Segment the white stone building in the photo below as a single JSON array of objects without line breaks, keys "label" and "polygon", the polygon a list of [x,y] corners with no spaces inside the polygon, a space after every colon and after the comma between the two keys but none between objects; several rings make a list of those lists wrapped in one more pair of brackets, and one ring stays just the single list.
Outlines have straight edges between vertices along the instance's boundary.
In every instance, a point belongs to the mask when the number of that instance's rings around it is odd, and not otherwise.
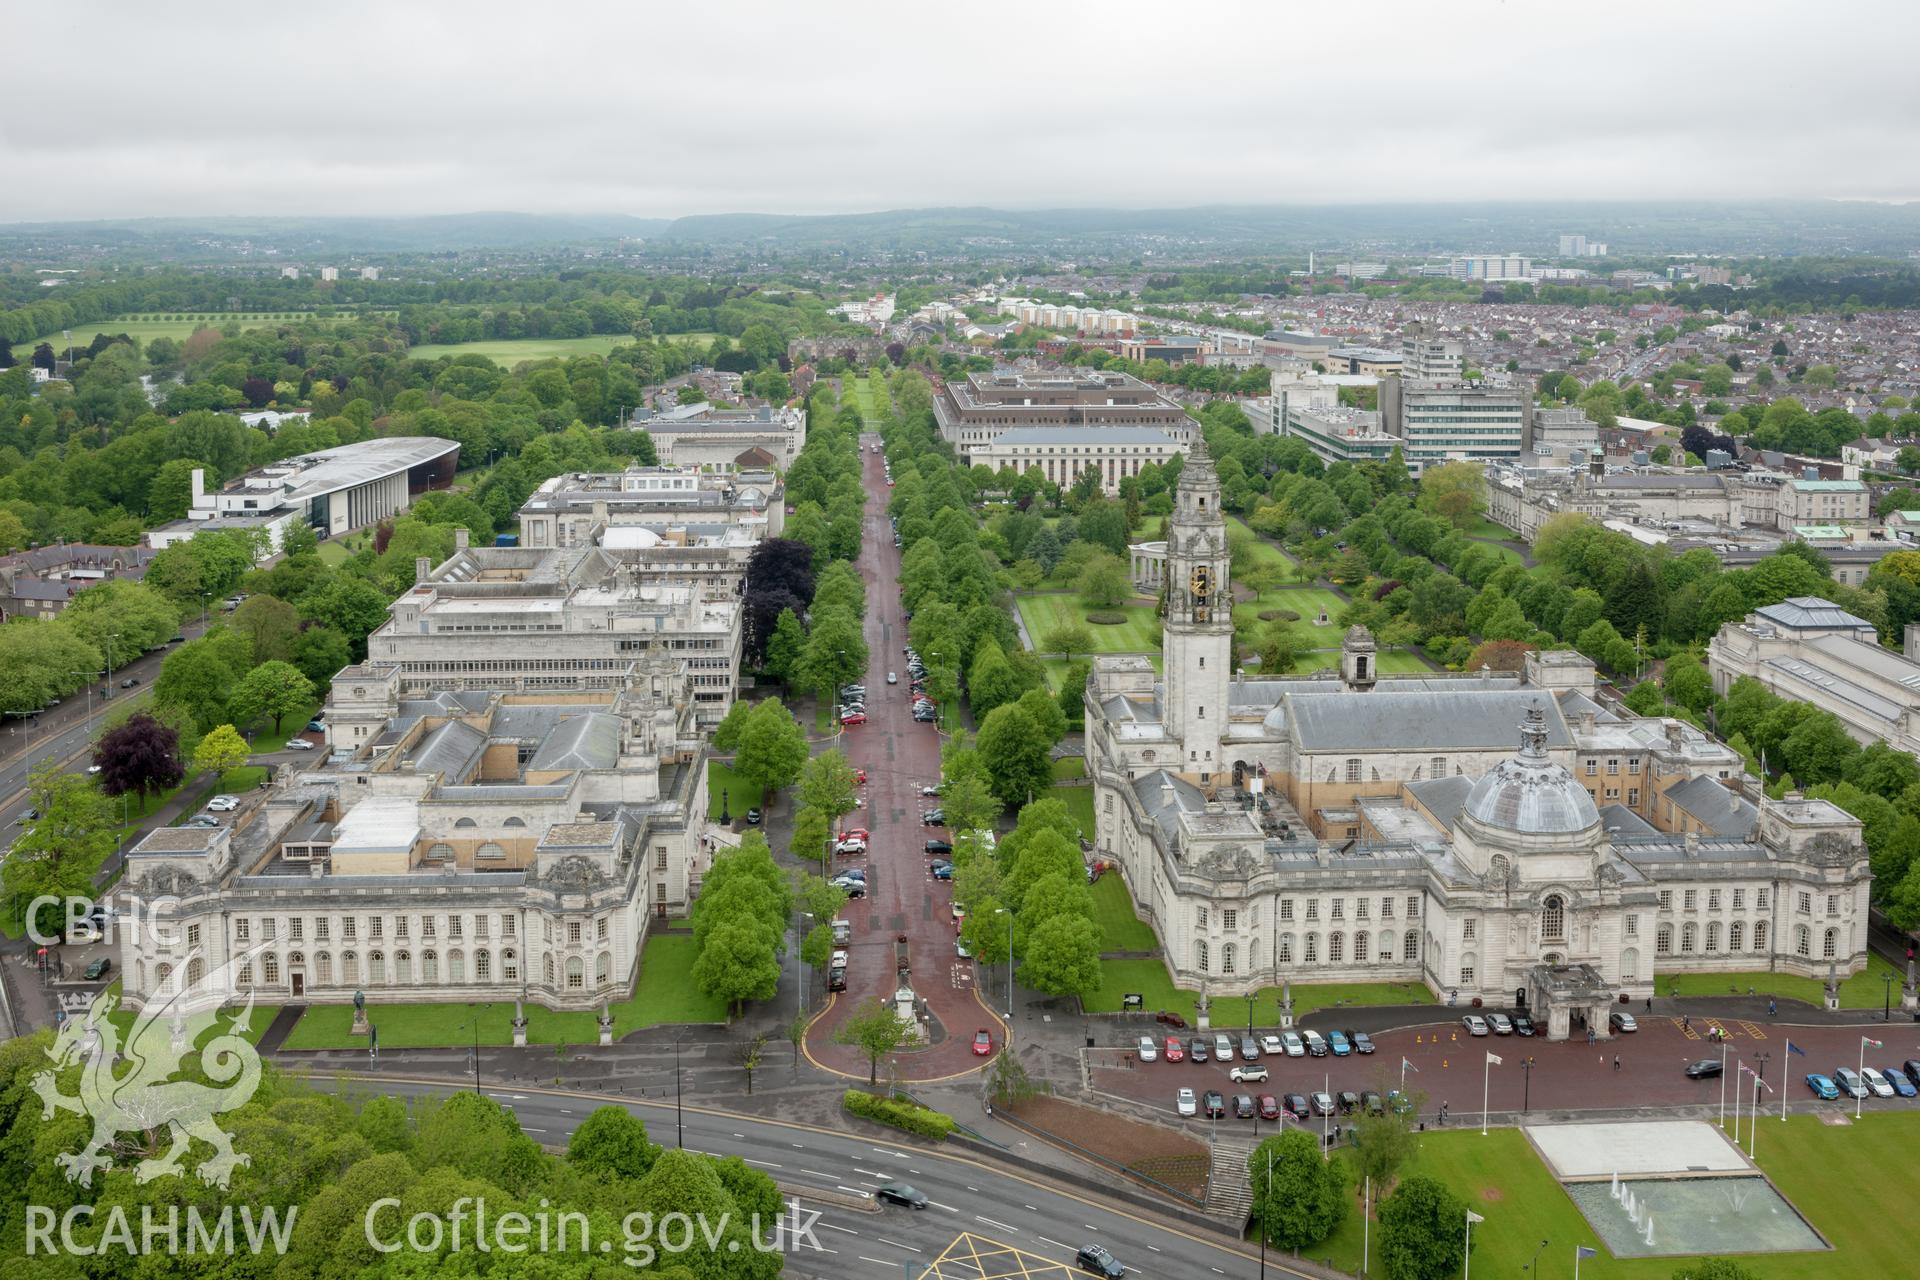
[{"label": "white stone building", "polygon": [[1096,657],[1087,692],[1087,760],[1095,792],[1097,850],[1122,870],[1140,913],[1157,928],[1171,977],[1179,987],[1233,995],[1289,981],[1422,981],[1439,994],[1527,1008],[1558,1038],[1586,1025],[1604,1037],[1609,1005],[1651,995],[1657,971],[1764,969],[1807,976],[1854,972],[1866,963],[1868,867],[1858,822],[1826,801],[1749,799],[1738,755],[1683,723],[1641,719],[1597,702],[1592,664],[1575,653],[1535,654],[1523,674],[1381,678],[1371,637],[1358,627],[1347,633],[1340,672],[1305,678],[1247,679],[1233,671],[1231,597],[1219,484],[1203,444],[1196,444],[1177,488],[1163,570],[1168,587],[1163,681],[1143,657]]},{"label": "white stone building", "polygon": [[648,432],[654,443],[661,464],[759,472],[774,468],[784,471],[791,466],[805,445],[808,413],[797,405],[775,407],[763,405],[750,409],[721,409],[704,402],[658,411],[643,407],[634,412],[628,427]]}]

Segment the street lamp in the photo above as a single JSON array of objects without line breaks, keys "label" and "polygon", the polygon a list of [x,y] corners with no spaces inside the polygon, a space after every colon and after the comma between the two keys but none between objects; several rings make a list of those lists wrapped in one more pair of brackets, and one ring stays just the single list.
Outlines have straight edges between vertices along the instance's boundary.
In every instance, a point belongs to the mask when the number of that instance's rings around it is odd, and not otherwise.
[{"label": "street lamp", "polygon": [[1523,1114],[1530,1113],[1530,1082],[1531,1072],[1537,1064],[1534,1056],[1529,1056],[1521,1060],[1520,1065],[1523,1072]]},{"label": "street lamp", "polygon": [[1883,1011],[1883,1021],[1890,1021],[1890,1002],[1891,984],[1893,977],[1893,973],[1889,971],[1883,974],[1883,981],[1885,985],[1885,997]]},{"label": "street lamp", "polygon": [[[800,973],[799,980],[799,993],[802,1013],[807,1009],[807,965],[801,952],[806,932],[802,932],[797,919],[796,924],[796,944],[795,953]],[[812,912],[802,912],[798,915],[800,920],[811,921],[817,919]]]},{"label": "street lamp", "polygon": [[676,1146],[684,1150],[684,1134],[682,1104],[681,1057],[682,1036],[674,1040],[675,1058],[675,1102],[676,1124]]},{"label": "street lamp", "polygon": [[1013,953],[1013,914],[1008,908],[995,908],[995,914],[1008,916],[1008,946],[1007,1015],[1010,1033],[1014,1016],[1013,1003],[1014,960]]},{"label": "street lamp", "polygon": [[469,1005],[472,1012],[470,1019],[473,1035],[472,1055],[474,1087],[477,1094],[481,1092],[480,1065],[480,1014],[491,1008],[491,1003],[479,1005]]},{"label": "street lamp", "polygon": [[83,696],[85,700],[86,709],[87,732],[91,735],[92,721],[92,680],[103,673],[99,671],[73,671],[69,673],[86,678],[83,687]]},{"label": "street lamp", "polygon": [[119,633],[110,633],[105,637],[106,643],[106,679],[111,685],[112,673],[112,642],[120,638]]},{"label": "street lamp", "polygon": [[1534,1275],[1538,1275],[1537,1263],[1541,1252],[1545,1250],[1551,1242],[1543,1239],[1537,1248],[1531,1263],[1525,1269]]}]

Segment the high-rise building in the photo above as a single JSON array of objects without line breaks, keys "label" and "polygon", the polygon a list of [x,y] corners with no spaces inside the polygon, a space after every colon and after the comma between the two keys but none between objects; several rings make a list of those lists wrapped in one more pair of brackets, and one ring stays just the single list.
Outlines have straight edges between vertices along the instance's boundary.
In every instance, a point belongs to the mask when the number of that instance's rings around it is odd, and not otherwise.
[{"label": "high-rise building", "polygon": [[1454,460],[1516,461],[1531,445],[1533,399],[1523,391],[1490,388],[1471,383],[1415,382],[1398,378],[1384,378],[1378,386],[1378,403],[1382,430],[1401,439],[1407,467],[1416,474],[1427,466]]},{"label": "high-rise building", "polygon": [[1587,252],[1587,243],[1585,235],[1575,234],[1561,234],[1558,238],[1558,256],[1563,258],[1570,257],[1585,257]]},{"label": "high-rise building", "polygon": [[1531,267],[1531,260],[1525,256],[1512,254],[1460,255],[1452,259],[1450,271],[1453,278],[1461,280],[1488,280],[1527,279]]}]

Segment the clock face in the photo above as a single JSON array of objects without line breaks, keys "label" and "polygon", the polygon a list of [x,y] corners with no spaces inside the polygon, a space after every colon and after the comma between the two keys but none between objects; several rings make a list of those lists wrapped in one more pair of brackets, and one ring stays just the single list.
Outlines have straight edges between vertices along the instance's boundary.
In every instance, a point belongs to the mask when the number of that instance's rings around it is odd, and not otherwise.
[{"label": "clock face", "polygon": [[1206,599],[1211,593],[1211,579],[1210,568],[1205,565],[1198,565],[1192,571],[1190,577],[1190,589],[1192,594],[1197,601]]}]

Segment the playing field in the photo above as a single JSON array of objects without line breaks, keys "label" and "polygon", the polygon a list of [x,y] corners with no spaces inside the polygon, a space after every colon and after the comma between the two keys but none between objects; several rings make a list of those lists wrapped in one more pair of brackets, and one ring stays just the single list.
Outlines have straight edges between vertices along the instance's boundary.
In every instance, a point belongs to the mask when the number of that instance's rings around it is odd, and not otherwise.
[{"label": "playing field", "polygon": [[631,345],[632,338],[616,335],[591,335],[586,337],[569,338],[484,341],[459,344],[427,344],[411,348],[408,354],[413,359],[433,359],[445,356],[482,354],[508,369],[522,362],[587,355],[607,355],[616,345]]},{"label": "playing field", "polygon": [[1151,605],[1123,605],[1114,610],[1126,614],[1128,622],[1118,625],[1095,625],[1087,622],[1088,609],[1077,594],[1018,595],[1017,605],[1031,642],[1037,646],[1053,627],[1066,623],[1085,625],[1090,634],[1096,652],[1157,652],[1161,647],[1161,624]]},{"label": "playing field", "polygon": [[[160,336],[182,341],[201,328],[223,329],[229,323],[236,323],[245,329],[309,318],[307,313],[290,311],[257,313],[145,313],[77,324],[70,330],[74,347],[86,347],[99,332],[115,337],[123,333],[143,345]],[[65,357],[66,336],[59,332],[36,338],[32,344],[16,344],[18,348],[29,349],[40,342],[50,343],[61,358]]]}]

